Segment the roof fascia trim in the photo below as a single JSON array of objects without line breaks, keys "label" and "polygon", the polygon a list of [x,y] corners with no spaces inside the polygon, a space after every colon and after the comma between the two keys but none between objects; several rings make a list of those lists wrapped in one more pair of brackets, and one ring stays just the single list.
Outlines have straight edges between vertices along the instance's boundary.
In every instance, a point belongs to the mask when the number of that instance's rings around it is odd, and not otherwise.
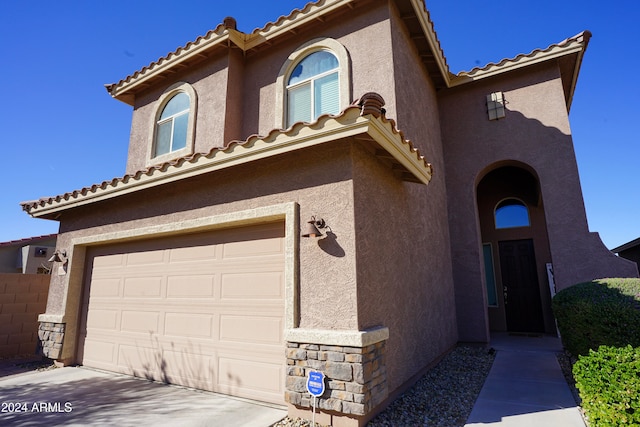
[{"label": "roof fascia trim", "polygon": [[614,253],[618,253],[635,247],[640,245],[640,238],[638,238],[631,241],[614,248],[610,250],[610,251]]},{"label": "roof fascia trim", "polygon": [[577,53],[578,56],[576,60],[573,74],[572,79],[570,83],[569,94],[567,101],[566,99],[567,107],[567,112],[570,112],[571,107],[578,79],[579,74],[584,56],[588,45],[589,40],[591,35],[589,34],[584,37],[584,41],[578,41],[581,48]]},{"label": "roof fascia trim", "polygon": [[323,15],[331,12],[348,4],[354,3],[358,0],[327,0],[323,5],[309,4],[309,10],[303,10],[301,15],[285,20],[280,24],[273,24],[267,29],[261,29],[248,34],[227,27],[221,34],[216,34],[214,29],[212,32],[213,36],[209,39],[204,38],[203,41],[189,44],[178,53],[171,53],[153,64],[148,68],[144,68],[126,80],[114,85],[109,89],[111,96],[117,99],[122,99],[128,91],[137,87],[161,73],[215,46],[227,43],[233,44],[245,52],[282,35],[319,18]]},{"label": "roof fascia trim", "polygon": [[150,79],[181,63],[190,59],[215,46],[230,42],[243,48],[244,39],[238,31],[228,29],[222,34],[204,41],[195,47],[190,49],[185,49],[169,58],[165,58],[159,62],[131,77],[127,80],[115,85],[109,92],[112,97],[117,99],[123,97],[129,91],[143,84]]},{"label": "roof fascia trim", "polygon": [[424,0],[410,0],[411,4],[415,11],[430,48],[436,61],[438,67],[448,88],[451,86],[451,74],[445,59],[439,46],[439,43],[436,35],[432,27],[432,24],[425,11],[425,5]]},{"label": "roof fascia trim", "polygon": [[147,172],[115,180],[79,195],[66,195],[63,200],[46,202],[46,204],[25,209],[29,215],[35,218],[49,216],[66,210],[180,180],[261,159],[353,136],[367,134],[386,150],[412,174],[423,183],[427,184],[431,178],[431,167],[401,135],[394,131],[392,122],[369,115],[361,116],[359,108],[349,108],[342,116],[336,117],[329,116],[311,124],[298,124],[286,131],[274,132],[265,137],[253,136],[243,143],[232,143],[226,149],[215,150],[208,154],[189,159],[180,159],[173,164],[165,164],[161,169],[152,169]]},{"label": "roof fascia trim", "polygon": [[[583,54],[587,46],[580,41],[576,41],[567,46],[556,46],[547,51],[537,53],[532,57],[523,57],[512,60],[508,60],[502,64],[496,64],[491,66],[485,70],[479,70],[475,72],[462,72],[456,75],[451,81],[450,87],[453,87],[512,71],[540,63],[556,59],[568,55],[576,53]],[[577,77],[577,69],[574,73],[574,81],[572,86],[575,86],[575,77]],[[578,62],[576,66],[579,70],[580,63]]]},{"label": "roof fascia trim", "polygon": [[403,166],[422,183],[426,185],[430,182],[432,175],[432,168],[423,157],[418,157],[416,150],[401,137],[398,133],[394,132],[392,123],[388,121],[376,120],[371,120],[368,134],[385,150],[390,154]]},{"label": "roof fascia trim", "polygon": [[[245,51],[253,49],[261,44],[266,43],[282,35],[308,23],[308,22],[317,20],[321,16],[343,7],[345,5],[354,3],[358,0],[327,0],[321,5],[309,3],[301,12],[301,15],[289,19],[285,19],[283,23],[270,25],[268,29],[261,29],[247,35],[247,39],[244,48]],[[309,11],[305,11],[306,7],[309,7]]]}]

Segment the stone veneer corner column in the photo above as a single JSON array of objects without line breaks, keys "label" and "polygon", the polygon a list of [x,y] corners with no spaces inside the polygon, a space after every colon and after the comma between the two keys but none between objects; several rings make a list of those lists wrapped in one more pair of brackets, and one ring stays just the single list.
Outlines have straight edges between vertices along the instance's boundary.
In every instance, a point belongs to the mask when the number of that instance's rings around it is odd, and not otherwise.
[{"label": "stone veneer corner column", "polygon": [[61,355],[65,329],[65,323],[47,322],[40,322],[38,332],[38,336],[40,343],[42,355],[53,360],[59,359]]},{"label": "stone veneer corner column", "polygon": [[286,338],[287,343],[286,354],[287,359],[285,401],[299,409],[311,409],[313,405],[313,398],[305,388],[309,370],[321,371],[325,376],[325,393],[317,399],[317,407],[332,414],[363,418],[388,397],[385,354],[386,341],[389,335],[387,328],[376,328],[365,331],[326,331],[294,329],[287,331]]}]

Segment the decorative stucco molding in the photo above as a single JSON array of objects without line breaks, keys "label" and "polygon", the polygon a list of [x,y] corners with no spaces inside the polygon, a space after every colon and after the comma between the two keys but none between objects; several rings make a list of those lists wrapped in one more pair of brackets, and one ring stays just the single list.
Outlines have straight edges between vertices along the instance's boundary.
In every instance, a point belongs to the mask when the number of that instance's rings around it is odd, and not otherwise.
[{"label": "decorative stucco molding", "polygon": [[362,331],[336,330],[305,329],[299,328],[294,328],[285,330],[285,340],[291,342],[312,343],[316,344],[352,347],[364,347],[389,339],[389,329],[386,327],[378,327]]}]

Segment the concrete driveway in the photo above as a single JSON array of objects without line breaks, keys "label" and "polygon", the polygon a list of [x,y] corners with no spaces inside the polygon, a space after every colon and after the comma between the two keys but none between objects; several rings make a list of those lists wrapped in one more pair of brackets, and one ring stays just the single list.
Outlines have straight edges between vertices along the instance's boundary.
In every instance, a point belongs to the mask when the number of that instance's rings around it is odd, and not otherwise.
[{"label": "concrete driveway", "polygon": [[121,375],[102,372],[80,367],[67,367],[41,372],[29,372],[0,378],[0,426],[52,426],[56,425],[75,426],[115,425],[120,426],[238,426],[267,427],[286,416],[285,409],[211,393],[156,383]]}]

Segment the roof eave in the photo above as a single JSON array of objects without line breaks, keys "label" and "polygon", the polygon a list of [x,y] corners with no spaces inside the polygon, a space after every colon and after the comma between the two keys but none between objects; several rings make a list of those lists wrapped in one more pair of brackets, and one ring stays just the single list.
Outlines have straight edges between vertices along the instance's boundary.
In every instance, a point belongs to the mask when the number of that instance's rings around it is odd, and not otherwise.
[{"label": "roof eave", "polygon": [[511,59],[506,59],[497,64],[489,64],[483,68],[479,68],[466,72],[461,72],[454,76],[450,82],[450,86],[454,87],[499,75],[534,65],[567,57],[571,55],[575,55],[575,63],[573,64],[572,71],[568,77],[563,76],[562,81],[565,90],[567,111],[569,111],[572,101],[583,57],[589,42],[591,35],[590,31],[586,31],[543,50],[537,50],[525,55],[523,54]]},{"label": "roof eave", "polygon": [[615,253],[619,253],[637,246],[640,246],[640,238],[636,239],[619,246],[612,249],[611,248],[611,252]]},{"label": "roof eave", "polygon": [[169,70],[173,69],[194,60],[198,60],[206,58],[208,53],[218,47],[225,47],[232,43],[243,47],[244,41],[244,34],[232,29],[227,29],[221,34],[212,33],[209,39],[203,38],[202,42],[195,44],[193,48],[182,49],[177,53],[172,54],[153,63],[149,66],[142,69],[126,79],[114,84],[105,85],[106,89],[112,97],[133,106],[135,97],[134,93],[138,90],[143,89],[150,85],[150,81]]},{"label": "roof eave", "polygon": [[130,105],[134,103],[136,90],[146,88],[151,80],[170,70],[194,59],[199,56],[206,58],[215,47],[225,47],[233,45],[246,52],[263,44],[270,44],[275,39],[285,34],[295,32],[297,28],[316,20],[322,20],[322,16],[332,12],[346,5],[354,3],[360,0],[327,0],[323,2],[308,3],[302,10],[295,9],[288,17],[282,17],[275,23],[269,23],[264,28],[256,30],[249,34],[244,33],[232,28],[226,27],[222,24],[202,37],[182,47],[120,81],[116,83],[105,85],[106,89],[112,97]]},{"label": "roof eave", "polygon": [[452,74],[449,69],[436,34],[433,28],[433,24],[428,14],[424,0],[410,0],[419,21],[435,60],[438,68],[448,88],[451,84],[451,80]]},{"label": "roof eave", "polygon": [[[576,53],[583,54],[587,44],[577,43],[573,43],[568,46],[555,46],[547,51],[541,52],[531,57],[523,57],[505,61],[500,64],[494,64],[483,69],[472,72],[462,72],[456,75],[451,81],[452,87],[491,77],[540,63],[552,60],[568,55]],[[577,76],[577,71],[581,61],[577,61],[575,76]]]},{"label": "roof eave", "polygon": [[584,56],[585,53],[592,35],[590,31],[584,31],[581,38],[580,36],[579,42],[582,48],[577,51],[577,56],[572,77],[570,83],[564,85],[568,87],[568,95],[566,100],[567,104],[567,110],[569,113],[572,103],[574,94],[578,79],[579,74]]},{"label": "roof eave", "polygon": [[[307,3],[302,10],[296,9],[288,16],[279,18],[275,23],[268,23],[262,28],[247,34],[222,25],[196,40],[163,57],[122,80],[116,83],[104,85],[112,97],[133,106],[136,91],[146,88],[152,80],[165,73],[200,56],[205,57],[216,47],[224,47],[233,45],[245,52],[270,44],[280,37],[296,33],[300,28],[314,21],[322,21],[323,17],[345,7],[353,8],[355,4],[362,0],[327,0]],[[449,70],[445,59],[423,0],[408,0],[413,8],[445,84],[448,86],[452,75]]]},{"label": "roof eave", "polygon": [[294,32],[300,27],[314,21],[322,21],[322,16],[331,13],[345,6],[355,3],[360,0],[327,0],[323,2],[318,1],[307,3],[302,10],[296,9],[287,17],[282,17],[274,23],[268,23],[262,28],[254,31],[247,35],[246,43],[243,47],[245,51],[251,50],[262,44],[269,44],[275,39],[287,34]]},{"label": "roof eave", "polygon": [[46,199],[22,203],[23,210],[35,218],[55,219],[64,211],[172,182],[274,156],[332,141],[357,136],[362,136],[377,143],[384,151],[388,159],[401,170],[404,180],[426,184],[430,181],[432,172],[431,166],[395,127],[395,122],[369,114],[362,116],[358,107],[350,107],[338,116],[323,116],[316,122],[309,124],[299,123],[287,130],[275,130],[265,137],[255,135],[250,137],[246,141],[230,143],[226,148],[213,150],[206,154],[198,154],[130,175],[77,191]]}]

